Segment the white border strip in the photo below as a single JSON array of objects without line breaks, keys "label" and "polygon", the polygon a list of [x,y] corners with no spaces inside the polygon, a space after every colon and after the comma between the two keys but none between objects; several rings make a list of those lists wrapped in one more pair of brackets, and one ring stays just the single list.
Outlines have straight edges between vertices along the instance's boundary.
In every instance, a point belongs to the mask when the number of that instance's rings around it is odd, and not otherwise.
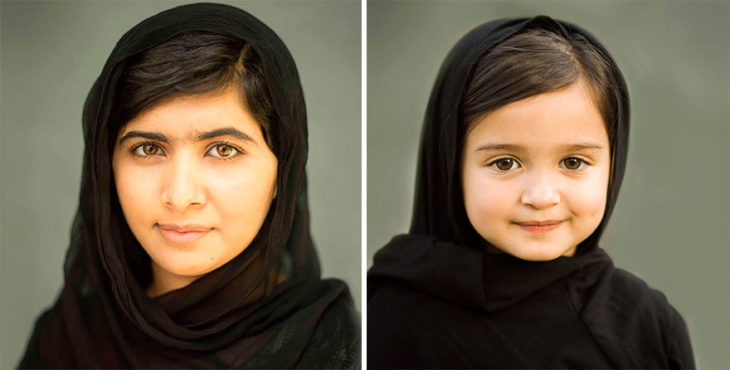
[{"label": "white border strip", "polygon": [[367,257],[367,0],[361,0],[361,312],[362,318],[361,325],[361,369],[367,369],[367,291],[366,287]]}]

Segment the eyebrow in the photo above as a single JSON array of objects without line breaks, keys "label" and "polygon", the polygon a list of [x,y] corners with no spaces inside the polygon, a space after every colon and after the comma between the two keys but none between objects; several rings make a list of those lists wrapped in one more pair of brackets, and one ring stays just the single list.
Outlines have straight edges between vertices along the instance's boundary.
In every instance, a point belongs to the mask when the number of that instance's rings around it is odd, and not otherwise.
[{"label": "eyebrow", "polygon": [[[245,133],[238,130],[232,127],[226,127],[206,132],[200,133],[195,136],[196,141],[201,141],[223,136],[231,136],[241,140],[256,144],[255,140]],[[128,132],[120,138],[119,143],[121,145],[125,141],[132,138],[139,137],[166,143],[171,142],[164,134],[157,132],[148,132],[135,130]]]},{"label": "eyebrow", "polygon": [[[490,151],[503,150],[516,152],[520,152],[525,151],[524,147],[514,144],[489,143],[480,146],[474,151]],[[579,143],[575,144],[568,144],[559,146],[559,150],[568,152],[584,150],[598,150],[603,149],[602,145],[591,143]]]}]

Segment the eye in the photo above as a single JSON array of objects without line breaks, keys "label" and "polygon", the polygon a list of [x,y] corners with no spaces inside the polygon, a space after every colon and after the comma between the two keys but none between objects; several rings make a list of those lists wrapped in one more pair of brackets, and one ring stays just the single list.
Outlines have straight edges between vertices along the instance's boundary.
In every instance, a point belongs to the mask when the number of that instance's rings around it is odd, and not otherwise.
[{"label": "eye", "polygon": [[586,163],[585,161],[579,158],[574,157],[570,157],[565,159],[561,162],[563,163],[565,168],[569,170],[574,171],[582,170],[584,166]]},{"label": "eye", "polygon": [[224,143],[218,144],[212,147],[207,153],[217,158],[224,159],[229,159],[241,154],[241,150],[238,149],[229,144]]},{"label": "eye", "polygon": [[161,155],[162,150],[157,144],[146,142],[148,143],[143,143],[136,146],[131,149],[132,153],[140,157],[149,157],[157,155]]},{"label": "eye", "polygon": [[500,171],[506,172],[515,168],[519,168],[519,164],[515,159],[511,158],[500,158],[490,163],[488,166],[493,167],[494,167]]}]

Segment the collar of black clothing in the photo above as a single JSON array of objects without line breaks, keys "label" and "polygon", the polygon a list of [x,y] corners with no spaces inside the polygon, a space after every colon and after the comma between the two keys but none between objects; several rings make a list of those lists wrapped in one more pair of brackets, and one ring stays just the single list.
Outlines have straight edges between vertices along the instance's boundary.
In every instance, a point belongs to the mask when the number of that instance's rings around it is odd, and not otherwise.
[{"label": "collar of black clothing", "polygon": [[393,238],[390,243],[376,253],[374,263],[368,274],[368,298],[376,291],[382,283],[400,283],[438,298],[479,310],[494,311],[506,308],[562,278],[590,268],[606,268],[612,266],[610,258],[602,249],[598,248],[574,257],[561,257],[552,261],[540,262],[525,261],[507,254],[488,253],[485,249],[438,241],[433,236],[413,235],[400,235]]}]

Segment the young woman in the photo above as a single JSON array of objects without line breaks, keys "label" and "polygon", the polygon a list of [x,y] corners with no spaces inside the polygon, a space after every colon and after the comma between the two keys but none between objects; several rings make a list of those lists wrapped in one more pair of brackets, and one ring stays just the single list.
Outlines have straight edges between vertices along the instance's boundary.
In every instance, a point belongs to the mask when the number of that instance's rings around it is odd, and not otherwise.
[{"label": "young woman", "polygon": [[141,22],[121,38],[88,96],[83,115],[85,150],[80,203],[64,268],[66,281],[57,302],[39,318],[19,368],[347,368],[359,366],[359,323],[346,284],[337,280],[320,280],[318,260],[309,233],[305,170],[307,155],[307,125],[303,96],[295,64],[285,45],[269,27],[241,9],[216,4],[192,4],[165,11]]},{"label": "young woman", "polygon": [[661,292],[650,288],[636,276],[614,267],[609,257],[598,244],[616,202],[626,163],[629,123],[629,105],[627,87],[615,62],[595,37],[577,26],[543,16],[531,18],[505,19],[487,23],[466,34],[450,52],[440,71],[428,105],[422,136],[414,211],[410,233],[396,237],[376,254],[368,279],[368,368],[693,368],[694,362],[686,325]]}]

